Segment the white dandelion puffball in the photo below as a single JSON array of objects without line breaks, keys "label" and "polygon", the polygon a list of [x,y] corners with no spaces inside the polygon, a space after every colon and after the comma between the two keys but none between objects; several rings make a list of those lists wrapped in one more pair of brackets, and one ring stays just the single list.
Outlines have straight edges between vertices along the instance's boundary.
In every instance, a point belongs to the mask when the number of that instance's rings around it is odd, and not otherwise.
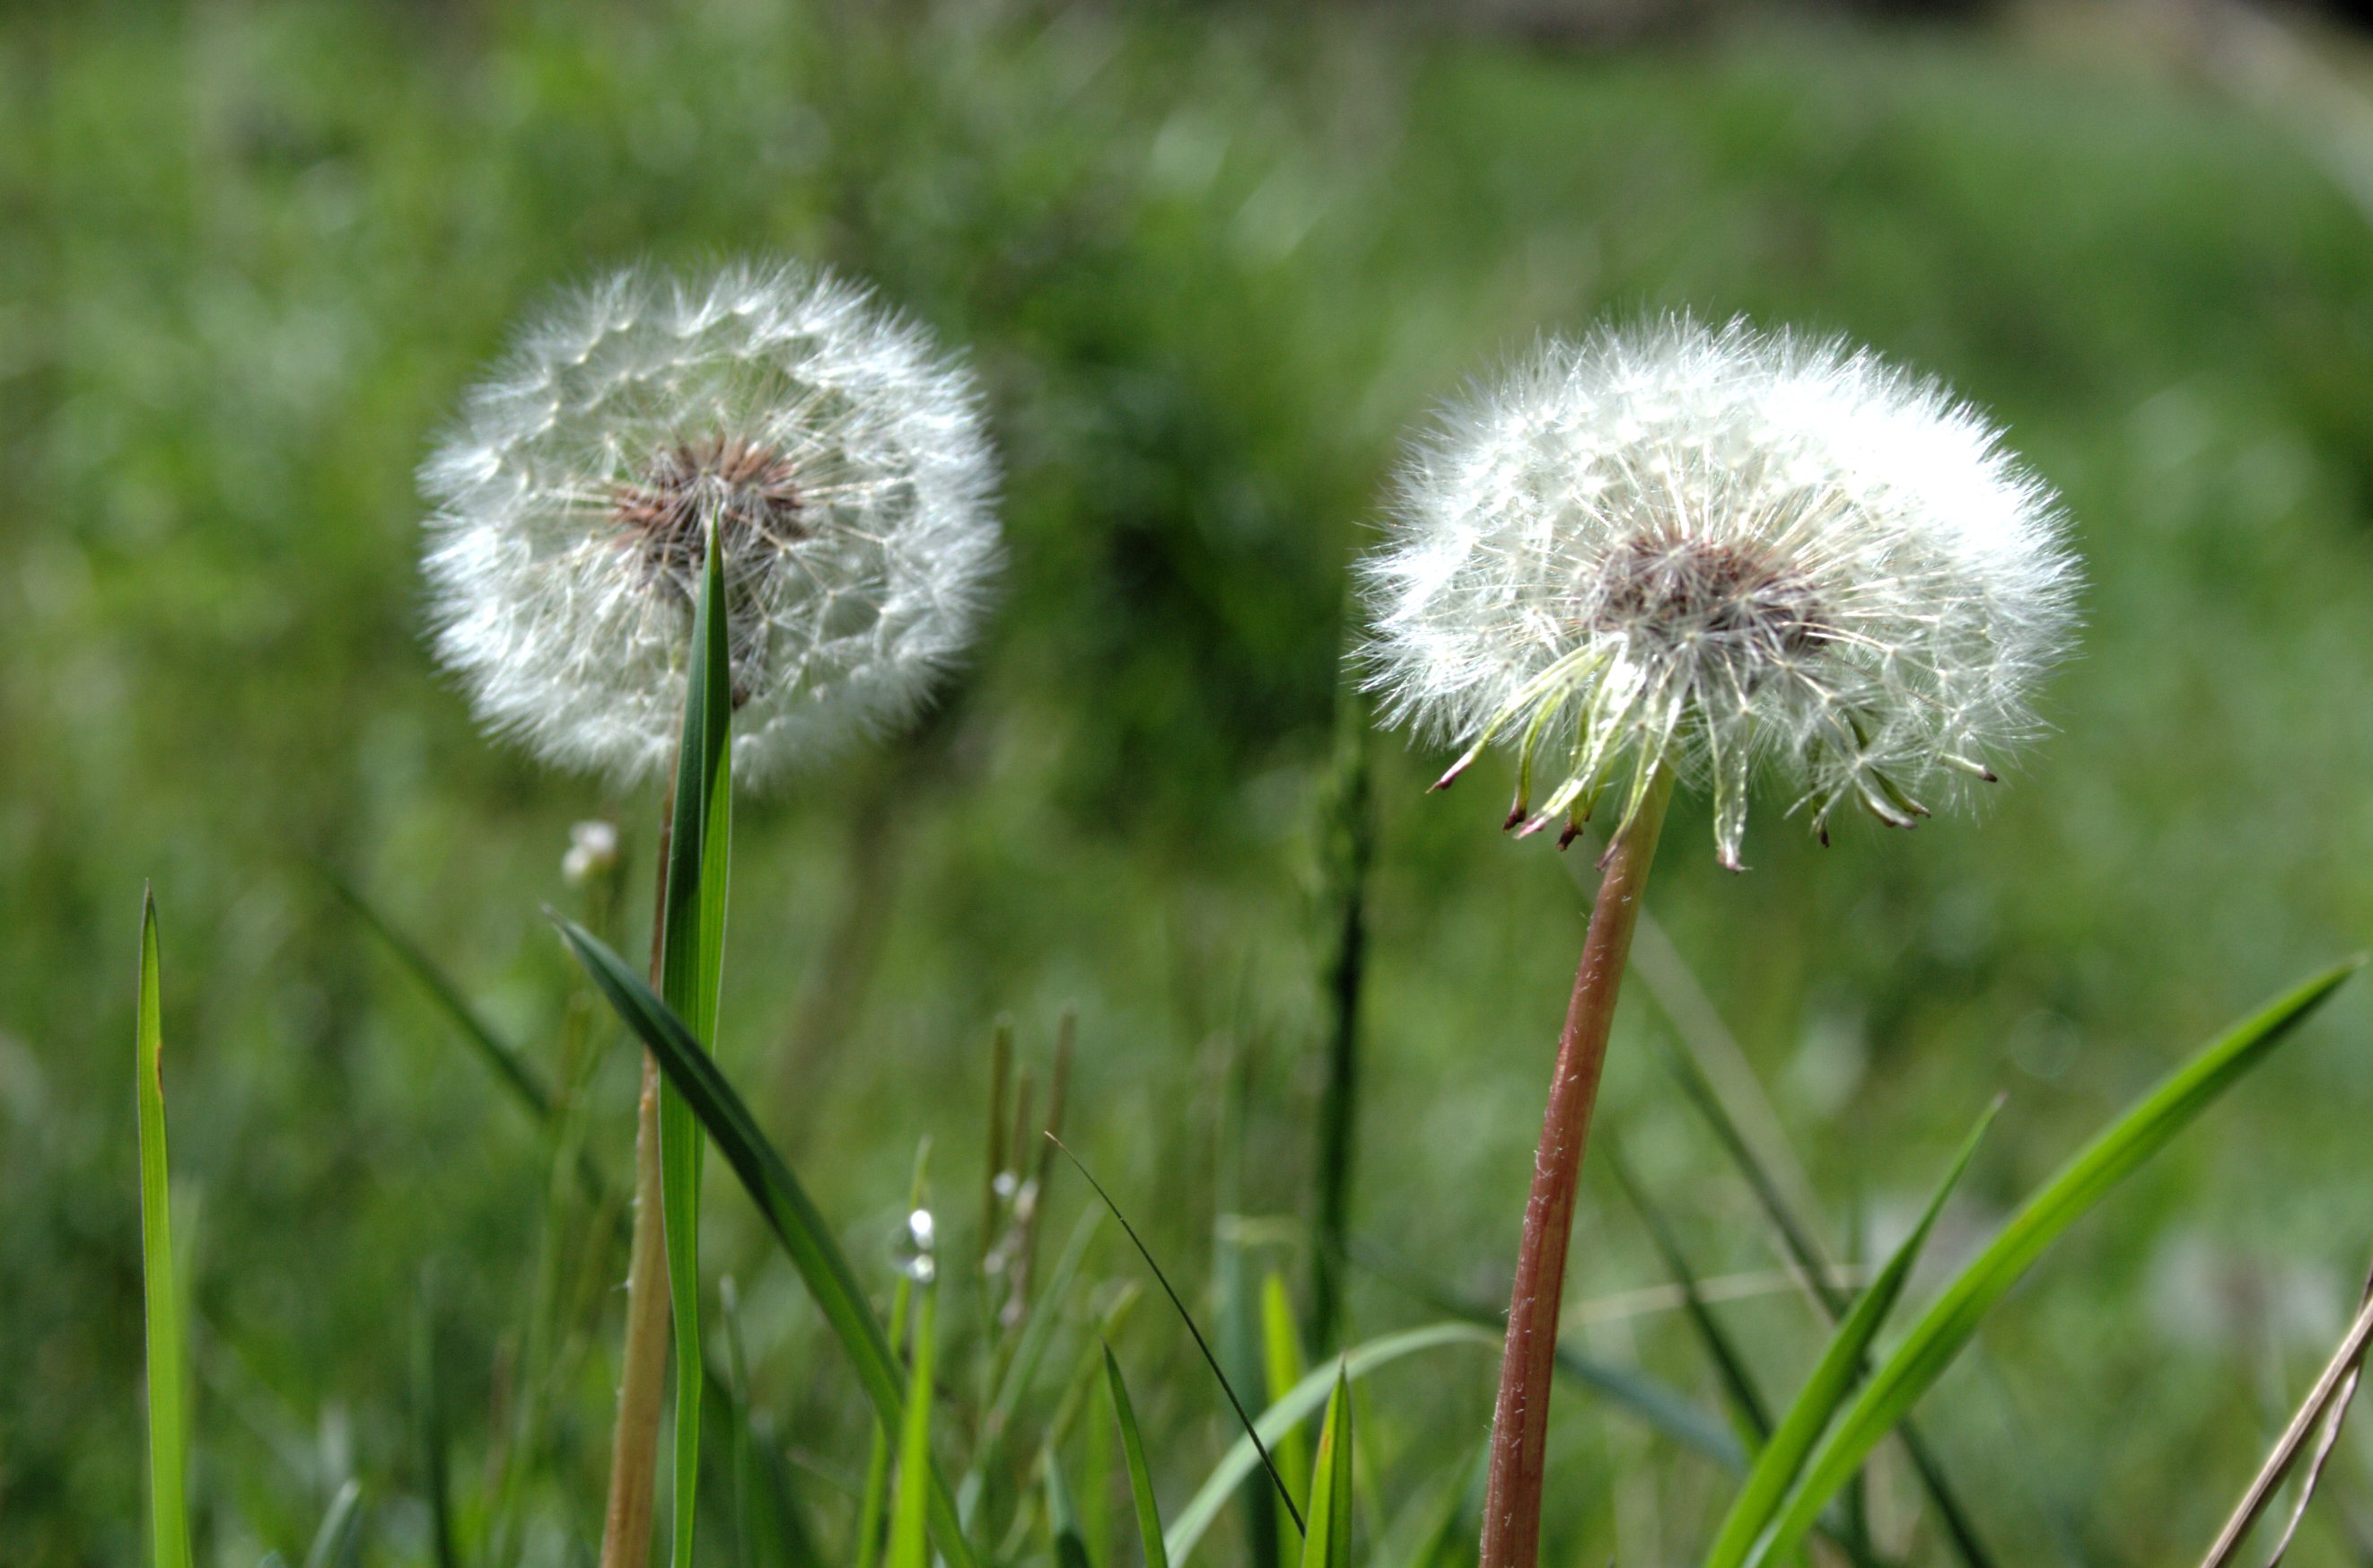
[{"label": "white dandelion puffball", "polygon": [[[1946,773],[1993,779],[1987,758],[2035,732],[2030,688],[2068,648],[2077,576],[2054,495],[2008,453],[1987,418],[1941,388],[1840,343],[1678,319],[1543,346],[1512,375],[1454,409],[1406,463],[1385,541],[1360,567],[1372,630],[1362,659],[1390,718],[1469,748],[1441,782],[1445,786],[1495,740],[1517,751],[1519,785],[1508,825],[1532,833],[1564,816],[1568,842],[1612,779],[1631,770],[1620,824],[1627,826],[1663,766],[1711,785],[1719,859],[1737,870],[1751,776],[1760,767],[1795,790],[1820,832],[1841,800],[1902,827],[1929,813],[1917,798]],[[1537,757],[1557,780],[1536,809],[1531,791]]]},{"label": "white dandelion puffball", "polygon": [[876,307],[862,289],[796,265],[737,266],[700,279],[625,271],[566,298],[527,331],[510,355],[474,391],[420,474],[432,507],[425,563],[438,657],[465,685],[481,722],[555,762],[630,779],[661,772],[673,759],[708,531],[719,538],[732,677],[734,772],[749,783],[829,753],[850,737],[906,721],[972,636],[988,579],[999,559],[992,459],[971,378],[915,327]]}]

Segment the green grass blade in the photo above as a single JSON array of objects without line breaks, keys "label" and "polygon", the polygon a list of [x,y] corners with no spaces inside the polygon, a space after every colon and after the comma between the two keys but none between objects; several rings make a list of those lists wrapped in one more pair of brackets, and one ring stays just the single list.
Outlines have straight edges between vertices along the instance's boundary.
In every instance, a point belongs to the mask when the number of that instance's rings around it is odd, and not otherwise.
[{"label": "green grass blade", "polygon": [[1868,1454],[1945,1371],[1993,1308],[2048,1246],[2117,1183],[2160,1149],[2237,1080],[2264,1059],[2273,1047],[2363,965],[2361,957],[2323,972],[2273,1001],[2205,1047],[2097,1138],[2027,1202],[1984,1251],[1951,1281],[1898,1348],[1879,1365],[1808,1464],[1802,1481],[1749,1562],[1783,1562],[1794,1552],[1826,1503],[1853,1475]]},{"label": "green grass blade", "polygon": [[[875,1568],[883,1547],[892,1457],[892,1429],[877,1418],[859,1501],[857,1527],[857,1568]],[[893,1347],[906,1339],[915,1281],[912,1274],[901,1270],[893,1290],[888,1337]],[[927,1139],[918,1151],[910,1184],[906,1213],[910,1215],[924,1203],[929,1146]]]},{"label": "green grass blade", "polygon": [[[695,614],[662,907],[660,995],[704,1048],[713,1048],[720,983],[730,852],[731,674],[719,532],[712,524],[707,532],[703,587]],[[675,1376],[672,1562],[675,1568],[691,1568],[696,1520],[703,1367],[699,1305],[698,1218],[704,1141],[701,1126],[672,1082],[662,1088],[660,1121],[662,1208],[672,1316]]]},{"label": "green grass blade", "polygon": [[1107,1344],[1103,1351],[1107,1385],[1123,1450],[1141,1545],[1143,1568],[1169,1568],[1157,1503],[1136,1416],[1118,1365]]},{"label": "green grass blade", "polygon": [[[1266,1398],[1271,1404],[1287,1393],[1308,1374],[1284,1281],[1273,1270],[1264,1277],[1261,1297],[1261,1330]],[[1306,1497],[1313,1481],[1303,1429],[1296,1428],[1281,1435],[1276,1450],[1277,1461],[1290,1489]]]},{"label": "green grass blade", "polygon": [[1818,1440],[1864,1370],[1871,1344],[1902,1291],[1937,1219],[2002,1103],[1998,1098],[1970,1133],[1913,1230],[1855,1303],[1752,1467],[1705,1560],[1705,1568],[1738,1568],[1783,1501]]},{"label": "green grass blade", "polygon": [[450,1444],[440,1390],[437,1357],[436,1309],[433,1277],[425,1271],[420,1283],[413,1351],[413,1416],[428,1510],[432,1559],[438,1568],[460,1568],[450,1488]]},{"label": "green grass blade", "polygon": [[[1266,1443],[1319,1411],[1330,1397],[1338,1374],[1354,1382],[1384,1365],[1420,1352],[1453,1345],[1497,1347],[1504,1336],[1487,1326],[1460,1321],[1433,1324],[1375,1339],[1351,1350],[1339,1361],[1309,1375],[1283,1398],[1275,1402],[1253,1425]],[[1183,1563],[1219,1517],[1236,1489],[1259,1462],[1249,1433],[1233,1445],[1186,1507],[1176,1515],[1165,1538],[1166,1555],[1172,1562]]]},{"label": "green grass blade", "polygon": [[144,1296],[146,1316],[150,1508],[155,1568],[190,1568],[192,1554],[185,1492],[186,1469],[185,1349],[170,1227],[168,1154],[161,1073],[161,1016],[158,951],[155,903],[152,890],[144,892],[135,1035],[135,1105],[140,1162]]},{"label": "green grass blade", "polygon": [[1343,1363],[1338,1362],[1317,1446],[1316,1469],[1308,1506],[1308,1525],[1302,1559],[1303,1568],[1350,1568],[1352,1542],[1352,1420],[1349,1378]]},{"label": "green grass blade", "polygon": [[[579,925],[555,918],[565,941],[616,1011],[649,1050],[666,1078],[681,1092],[767,1222],[849,1358],[882,1422],[903,1431],[906,1380],[854,1271],[804,1188],[759,1129],[748,1108],[684,1024],[614,953]],[[953,1501],[942,1479],[933,1473],[929,1504],[931,1531],[940,1551],[954,1568],[974,1568],[977,1559],[958,1527]]]},{"label": "green grass blade", "polygon": [[[1703,1034],[1711,1030],[1735,1058],[1736,1049],[1670,942],[1655,931],[1654,947],[1646,942],[1653,923],[1643,919],[1642,945],[1634,950],[1635,964],[1684,1044],[1665,1046],[1659,1055],[1749,1188],[1806,1289],[1832,1325],[1841,1325],[1853,1303],[1831,1276],[1832,1262],[1816,1230],[1784,1193],[1787,1186],[1803,1187],[1801,1173],[1788,1183],[1758,1149],[1724,1099],[1700,1054],[1708,1045]],[[1966,1568],[1993,1568],[1969,1512],[1917,1429],[1906,1421],[1900,1433],[1915,1471]],[[1858,1541],[1867,1534],[1860,1487],[1848,1492],[1849,1536]],[[1685,1019],[1693,1012],[1696,1035]],[[1775,1119],[1770,1137],[1779,1137]]]},{"label": "green grass blade", "polygon": [[361,1531],[360,1484],[350,1477],[336,1492],[304,1560],[304,1568],[352,1568],[358,1557]]},{"label": "green grass blade", "polygon": [[929,1568],[928,1514],[933,1464],[929,1437],[934,1396],[937,1286],[928,1275],[919,1281],[910,1387],[900,1432],[897,1477],[885,1568]]},{"label": "green grass blade", "polygon": [[1041,1448],[1041,1467],[1049,1550],[1057,1568],[1091,1568],[1091,1562],[1068,1487],[1063,1480],[1057,1457],[1051,1445]]},{"label": "green grass blade", "polygon": [[1680,1246],[1660,1211],[1654,1205],[1609,1140],[1607,1164],[1643,1223],[1659,1255],[1681,1293],[1685,1315],[1716,1371],[1742,1438],[1751,1452],[1760,1447],[1769,1435],[1771,1423],[1764,1402],[1741,1353],[1715,1316]]}]

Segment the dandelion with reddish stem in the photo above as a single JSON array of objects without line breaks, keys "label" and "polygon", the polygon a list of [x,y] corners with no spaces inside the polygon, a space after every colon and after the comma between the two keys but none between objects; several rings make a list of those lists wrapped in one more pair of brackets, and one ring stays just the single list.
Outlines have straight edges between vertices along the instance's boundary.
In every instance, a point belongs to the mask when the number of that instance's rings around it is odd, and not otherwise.
[{"label": "dandelion with reddish stem", "polygon": [[[478,388],[421,474],[433,508],[426,564],[438,656],[466,686],[480,721],[554,763],[634,781],[659,775],[675,759],[692,660],[691,630],[713,539],[719,563],[731,687],[731,772],[743,785],[773,778],[910,718],[970,638],[999,551],[992,460],[971,378],[916,327],[882,310],[860,289],[808,268],[740,265],[697,279],[634,270],[611,276],[557,303]],[[626,1333],[602,1560],[604,1568],[647,1562],[670,1309],[661,1224],[659,1074],[647,1056],[637,1139],[637,1205],[629,1263]],[[690,1548],[689,1520],[679,1521],[677,1560]]]},{"label": "dandelion with reddish stem", "polygon": [[1579,1169],[1631,932],[1672,790],[1683,778],[1709,787],[1717,859],[1739,871],[1750,788],[1759,774],[1784,784],[1824,840],[1835,808],[1853,803],[1888,826],[1913,827],[1940,790],[1996,778],[1992,761],[2038,731],[2029,694],[2068,646],[2076,572],[2052,493],[2006,452],[1989,420],[1943,390],[1841,344],[1680,320],[1544,346],[1510,376],[1452,410],[1405,465],[1386,541],[1360,567],[1371,628],[1361,657],[1389,717],[1464,749],[1435,788],[1447,788],[1496,743],[1514,751],[1517,783],[1504,826],[1526,837],[1556,825],[1568,845],[1610,793],[1620,792],[1553,1078],[1515,1276],[1489,1467],[1481,1568],[1534,1568],[1555,1337]]}]

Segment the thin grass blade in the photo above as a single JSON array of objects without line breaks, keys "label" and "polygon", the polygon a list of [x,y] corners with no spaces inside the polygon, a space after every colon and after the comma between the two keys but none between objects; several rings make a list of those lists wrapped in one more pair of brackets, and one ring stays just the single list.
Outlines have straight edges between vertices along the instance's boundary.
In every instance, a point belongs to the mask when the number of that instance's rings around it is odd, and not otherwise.
[{"label": "thin grass blade", "polygon": [[2003,1103],[1998,1097],[1969,1135],[1912,1231],[1856,1302],[1755,1462],[1705,1559],[1705,1568],[1738,1568],[1780,1505],[1814,1445],[1862,1374],[1871,1344],[1897,1302],[1939,1215]]},{"label": "thin grass blade", "polygon": [[170,1226],[168,1150],[161,1077],[161,1018],[158,943],[153,890],[144,891],[135,1034],[135,1106],[140,1163],[151,1530],[155,1568],[190,1568],[192,1554],[185,1491],[187,1469],[186,1355]]},{"label": "thin grass blade", "polygon": [[[554,917],[564,940],[615,1010],[649,1050],[667,1080],[682,1093],[778,1239],[852,1363],[883,1423],[895,1430],[905,1429],[906,1380],[852,1267],[802,1185],[760,1129],[747,1106],[684,1024],[616,954],[579,924]],[[933,1539],[953,1568],[975,1568],[976,1557],[959,1527],[952,1495],[935,1469],[931,1480],[929,1515]]]},{"label": "thin grass blade", "polygon": [[1680,1291],[1686,1316],[1717,1374],[1742,1439],[1751,1453],[1760,1448],[1772,1426],[1763,1399],[1742,1354],[1716,1318],[1676,1236],[1609,1140],[1607,1164],[1642,1222],[1666,1267]]},{"label": "thin grass blade", "polygon": [[1169,1568],[1158,1507],[1136,1415],[1118,1365],[1107,1344],[1104,1351],[1106,1382],[1122,1445],[1141,1546],[1143,1568]]},{"label": "thin grass blade", "polygon": [[1353,1528],[1352,1491],[1352,1418],[1349,1376],[1339,1360],[1316,1450],[1315,1474],[1310,1497],[1308,1528],[1303,1543],[1303,1568],[1350,1568]]},{"label": "thin grass blade", "polygon": [[1274,1485],[1298,1532],[1306,1533],[1306,1527],[1265,1439],[1242,1403],[1183,1302],[1124,1213],[1077,1155],[1057,1139],[1057,1144],[1072,1162],[1114,1216],[1173,1305],[1240,1421],[1251,1447]]},{"label": "thin grass blade", "polygon": [[2204,1568],[2226,1568],[2236,1560],[2247,1536],[2305,1450],[2309,1438],[2320,1429],[2325,1433],[2290,1521],[2267,1564],[2274,1568],[2285,1556],[2314,1488],[2317,1474],[2337,1437],[2339,1422],[2355,1390],[2369,1342],[2373,1342],[2373,1288],[2361,1299],[2357,1316],[2204,1560]]},{"label": "thin grass blade", "polygon": [[2361,957],[2322,972],[2268,1004],[2204,1048],[2084,1149],[2010,1220],[1991,1245],[1951,1281],[1898,1348],[1880,1363],[1808,1463],[1804,1478],[1748,1562],[1783,1562],[1794,1552],[1829,1501],[1952,1362],[1988,1314],[2048,1246],[2125,1176],[2168,1143],[2226,1090],[2250,1070],[2364,964]]}]

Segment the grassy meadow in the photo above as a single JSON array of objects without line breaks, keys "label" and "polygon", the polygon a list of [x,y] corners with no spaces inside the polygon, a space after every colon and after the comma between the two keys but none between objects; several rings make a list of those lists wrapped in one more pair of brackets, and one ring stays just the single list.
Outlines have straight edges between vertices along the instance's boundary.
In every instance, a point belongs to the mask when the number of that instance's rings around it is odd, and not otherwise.
[{"label": "grassy meadow", "polygon": [[[1827,850],[1760,794],[1736,877],[1715,866],[1705,804],[1685,792],[1648,908],[1767,1094],[1833,1246],[1884,1257],[1996,1093],[2008,1096],[1935,1240],[1914,1301],[2064,1157],[2226,1020],[2373,939],[2373,215],[2337,179],[2321,121],[2254,100],[2107,29],[2003,22],[1966,31],[1770,22],[1619,50],[1435,30],[1409,13],[740,1],[366,7],[270,0],[184,8],[23,7],[0,19],[0,1562],[13,1568],[137,1562],[146,1551],[138,1160],[132,1075],[138,907],[153,881],[160,933],[166,1101],[190,1341],[198,1562],[303,1562],[349,1478],[364,1504],[359,1562],[588,1564],[599,1531],[622,1271],[603,1207],[571,1175],[579,1147],[617,1191],[628,1164],[636,1053],[540,913],[552,904],[635,954],[648,940],[658,791],[620,794],[478,736],[422,640],[415,468],[506,329],[555,285],[650,257],[669,263],[782,252],[828,263],[962,345],[1005,461],[1003,584],[987,638],[918,732],[738,802],[719,1057],[885,1300],[918,1141],[941,1221],[944,1408],[969,1431],[990,1398],[975,1256],[990,1117],[991,1037],[1007,1016],[1043,1118],[1056,1037],[1077,1010],[1064,1134],[1141,1232],[1223,1355],[1259,1379],[1258,1294],[1273,1272],[1306,1314],[1312,1272],[1345,568],[1429,407],[1539,333],[1670,309],[1841,332],[1936,373],[1987,407],[2063,495],[2086,560],[2082,654],[2044,696],[2055,731],[1974,813],[1906,834],[1844,822]],[[2244,1485],[2352,1313],[2373,1240],[2373,996],[2353,989],[2086,1222],[1989,1320],[1977,1346],[1919,1408],[1931,1444],[2004,1564],[2189,1560]],[[1544,1086],[1592,880],[1581,849],[1500,837],[1503,759],[1426,796],[1444,756],[1377,731],[1345,1334],[1350,1340],[1503,1302]],[[1094,1568],[1136,1561],[1126,1480],[1101,1399],[1098,1333],[1127,1369],[1164,1509],[1175,1509],[1235,1434],[1188,1338],[1107,1220],[1050,1315],[1049,1349],[985,1504],[1012,1553],[1049,1561],[1030,1523],[1043,1436],[1059,1457]],[[1821,1323],[1732,1164],[1658,1061],[1688,1007],[1636,984],[1619,1019],[1601,1125],[1701,1278],[1725,1283],[1715,1311],[1773,1402],[1818,1353]],[[843,1562],[871,1413],[797,1276],[721,1164],[704,1206],[711,1281],[733,1280],[752,1405],[815,1560]],[[1587,1387],[1556,1407],[1549,1562],[1686,1562],[1702,1549],[1733,1484],[1717,1467]],[[1570,1339],[1602,1363],[1646,1373],[1718,1431],[1725,1397],[1640,1212],[1594,1153],[1574,1246]],[[1398,1545],[1406,1509],[1455,1496],[1490,1411],[1495,1350],[1453,1345],[1385,1368],[1359,1387],[1362,1540]],[[566,1140],[527,1117],[340,891],[395,927],[555,1082],[579,1071],[584,1117]],[[2292,1562],[2373,1562],[2373,1424],[2359,1417],[2333,1460]],[[1887,1555],[1955,1562],[1900,1455],[1874,1468],[1869,1510]],[[622,884],[602,895],[561,875],[572,824],[604,817],[624,837]],[[1042,1269],[1099,1209],[1058,1161],[1041,1220]],[[735,1562],[741,1503],[713,1439],[703,1562]],[[1249,1511],[1231,1510],[1205,1562],[1278,1561]]]}]

